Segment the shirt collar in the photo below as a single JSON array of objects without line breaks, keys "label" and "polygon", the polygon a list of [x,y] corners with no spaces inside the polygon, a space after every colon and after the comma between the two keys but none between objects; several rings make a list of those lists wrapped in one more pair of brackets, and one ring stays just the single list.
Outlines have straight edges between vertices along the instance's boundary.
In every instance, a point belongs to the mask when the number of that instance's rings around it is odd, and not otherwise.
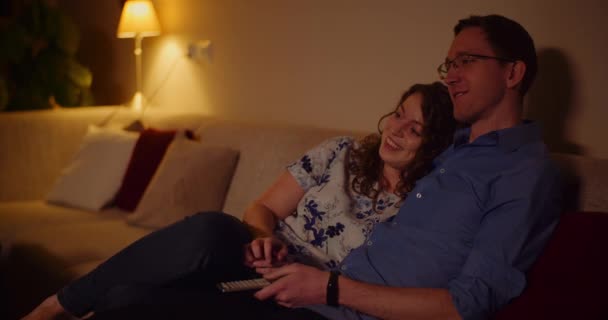
[{"label": "shirt collar", "polygon": [[[535,122],[527,120],[518,125],[508,128],[489,132],[479,137],[470,144],[472,146],[496,146],[505,151],[509,152],[517,149],[523,145],[530,142],[541,140],[541,132],[539,125]],[[465,128],[457,131],[454,137],[454,147],[457,148],[467,144],[470,134],[470,128]]]}]

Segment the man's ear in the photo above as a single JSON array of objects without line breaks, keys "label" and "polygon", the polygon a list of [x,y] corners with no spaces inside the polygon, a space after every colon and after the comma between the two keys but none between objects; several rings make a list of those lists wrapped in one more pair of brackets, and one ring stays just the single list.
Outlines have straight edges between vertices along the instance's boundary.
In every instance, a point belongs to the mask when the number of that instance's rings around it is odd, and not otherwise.
[{"label": "man's ear", "polygon": [[507,87],[510,88],[514,88],[518,86],[522,81],[524,77],[526,70],[526,66],[524,62],[520,60],[518,60],[514,62],[510,70],[507,80]]}]

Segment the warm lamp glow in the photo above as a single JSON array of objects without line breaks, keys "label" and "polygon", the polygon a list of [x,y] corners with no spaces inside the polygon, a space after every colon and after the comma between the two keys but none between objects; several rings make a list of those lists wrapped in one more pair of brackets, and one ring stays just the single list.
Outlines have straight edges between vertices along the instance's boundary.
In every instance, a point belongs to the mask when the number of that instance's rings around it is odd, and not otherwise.
[{"label": "warm lamp glow", "polygon": [[155,36],[160,34],[160,27],[155,10],[151,1],[141,0],[130,0],[125,3],[122,13],[118,28],[117,35],[120,38],[130,38],[135,37],[138,35],[142,37]]},{"label": "warm lamp glow", "polygon": [[146,102],[142,92],[138,91],[137,91],[132,99],[130,106],[134,111],[138,112],[142,112]]}]

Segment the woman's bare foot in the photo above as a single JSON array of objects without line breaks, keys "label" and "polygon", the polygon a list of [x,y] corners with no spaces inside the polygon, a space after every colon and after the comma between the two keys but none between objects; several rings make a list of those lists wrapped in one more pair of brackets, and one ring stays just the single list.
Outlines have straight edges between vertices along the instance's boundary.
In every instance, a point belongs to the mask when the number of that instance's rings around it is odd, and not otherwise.
[{"label": "woman's bare foot", "polygon": [[37,307],[34,310],[20,320],[47,320],[58,319],[62,316],[67,316],[68,314],[58,301],[57,295],[52,295],[46,299]]}]

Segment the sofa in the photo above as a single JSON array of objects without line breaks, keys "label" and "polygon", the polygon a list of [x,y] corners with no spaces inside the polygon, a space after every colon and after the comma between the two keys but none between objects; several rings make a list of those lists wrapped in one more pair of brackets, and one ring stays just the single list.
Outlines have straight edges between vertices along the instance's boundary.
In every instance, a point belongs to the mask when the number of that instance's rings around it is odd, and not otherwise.
[{"label": "sofa", "polygon": [[[111,203],[100,210],[87,210],[47,201],[49,193],[79,149],[90,125],[125,127],[137,120],[145,126],[159,130],[190,130],[200,143],[234,150],[238,155],[236,163],[231,170],[222,199],[217,199],[221,210],[240,218],[246,206],[271,184],[288,163],[299,158],[303,152],[329,137],[340,135],[352,135],[360,137],[366,133],[276,124],[249,123],[225,120],[188,112],[147,111],[143,116],[124,107],[90,107],[86,108],[20,112],[0,114],[0,258],[1,286],[0,319],[18,318],[69,281],[89,271],[123,247],[149,233],[159,226],[138,225],[129,220],[129,212],[112,207]],[[564,212],[608,212],[608,160],[563,154],[553,154],[568,185],[564,195]],[[608,215],[600,213],[600,223],[592,222],[592,226],[602,225]],[[205,192],[200,185],[186,186]]]}]

